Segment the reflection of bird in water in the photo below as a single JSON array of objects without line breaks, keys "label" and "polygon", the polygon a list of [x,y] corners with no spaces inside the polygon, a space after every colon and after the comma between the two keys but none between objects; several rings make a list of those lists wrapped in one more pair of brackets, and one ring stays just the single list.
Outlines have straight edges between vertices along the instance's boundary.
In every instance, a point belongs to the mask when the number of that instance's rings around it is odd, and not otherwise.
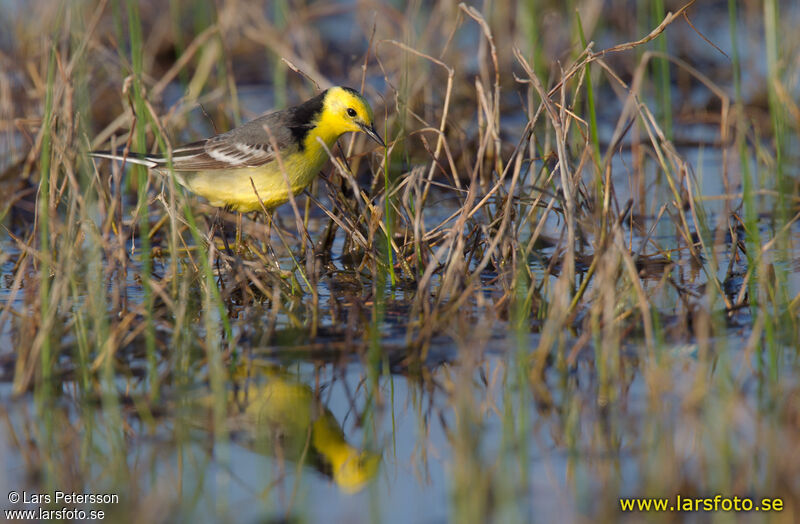
[{"label": "reflection of bird in water", "polygon": [[[270,368],[254,365],[250,377],[232,396],[229,408],[234,439],[257,452],[311,465],[331,478],[345,492],[354,493],[362,489],[377,473],[381,456],[376,453],[357,449],[347,442],[343,431],[330,410],[320,404],[309,386],[303,383],[296,377],[278,368]],[[245,374],[244,365],[234,374],[240,377]]]}]

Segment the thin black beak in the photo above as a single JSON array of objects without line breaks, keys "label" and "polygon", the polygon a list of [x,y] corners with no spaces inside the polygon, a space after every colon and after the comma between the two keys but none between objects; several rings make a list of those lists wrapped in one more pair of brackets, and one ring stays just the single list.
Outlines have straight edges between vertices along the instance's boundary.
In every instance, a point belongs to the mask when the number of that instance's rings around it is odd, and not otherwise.
[{"label": "thin black beak", "polygon": [[383,147],[387,147],[383,140],[377,132],[374,127],[374,125],[368,126],[365,124],[359,124],[365,134],[366,134],[371,138],[377,142]]}]

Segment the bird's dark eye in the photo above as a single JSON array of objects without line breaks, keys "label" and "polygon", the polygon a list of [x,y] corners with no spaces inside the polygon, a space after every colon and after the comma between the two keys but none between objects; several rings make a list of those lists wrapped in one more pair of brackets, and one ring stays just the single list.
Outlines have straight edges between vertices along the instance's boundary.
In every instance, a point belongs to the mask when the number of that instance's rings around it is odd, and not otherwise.
[{"label": "bird's dark eye", "polygon": [[357,112],[352,108],[348,108],[347,110],[347,114],[351,117],[355,117],[357,114]]}]

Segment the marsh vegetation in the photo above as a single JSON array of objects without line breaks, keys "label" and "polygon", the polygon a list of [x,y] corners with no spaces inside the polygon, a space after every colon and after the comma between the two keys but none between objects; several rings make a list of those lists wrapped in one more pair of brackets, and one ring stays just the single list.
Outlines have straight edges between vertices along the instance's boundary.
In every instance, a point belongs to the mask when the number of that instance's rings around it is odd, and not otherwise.
[{"label": "marsh vegetation", "polygon": [[[800,502],[800,157],[800,41],[797,4],[772,0],[680,2],[607,0],[458,3],[199,0],[4,2],[0,16],[0,491],[118,493],[121,501],[103,507],[115,521],[265,520],[406,521],[640,521],[642,514],[622,514],[619,497],[781,497],[783,512],[720,515],[735,520],[793,522]],[[372,103],[385,151],[361,136],[344,137],[315,184],[270,215],[225,213],[186,192],[168,176],[88,158],[93,148],[157,152],[228,129],[273,108],[296,104],[332,85],[352,85]],[[647,516],[655,520],[705,519],[699,512]]]}]

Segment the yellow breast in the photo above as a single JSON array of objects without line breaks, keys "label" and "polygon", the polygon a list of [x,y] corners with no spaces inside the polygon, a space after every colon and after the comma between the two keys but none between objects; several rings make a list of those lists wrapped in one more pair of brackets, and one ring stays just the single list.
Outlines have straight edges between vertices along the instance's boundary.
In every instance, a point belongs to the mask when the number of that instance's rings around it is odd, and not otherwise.
[{"label": "yellow breast", "polygon": [[322,155],[315,151],[293,152],[282,158],[283,173],[279,161],[274,160],[262,166],[221,170],[201,171],[189,176],[184,176],[188,188],[195,193],[209,200],[212,205],[220,207],[229,206],[238,211],[247,212],[261,209],[262,204],[268,211],[289,200],[289,188],[295,196],[304,190],[318,173],[326,158],[323,148],[317,146]]},{"label": "yellow breast", "polygon": [[329,151],[341,134],[324,116],[305,137],[303,148],[293,147],[281,152],[283,172],[278,161],[274,160],[262,166],[219,170],[202,171],[189,175],[183,176],[187,188],[208,200],[212,205],[220,207],[231,206],[235,211],[246,212],[260,210],[263,205],[268,211],[288,201],[290,188],[295,196],[306,188],[318,173],[328,158],[328,154],[318,139],[322,139]]}]

